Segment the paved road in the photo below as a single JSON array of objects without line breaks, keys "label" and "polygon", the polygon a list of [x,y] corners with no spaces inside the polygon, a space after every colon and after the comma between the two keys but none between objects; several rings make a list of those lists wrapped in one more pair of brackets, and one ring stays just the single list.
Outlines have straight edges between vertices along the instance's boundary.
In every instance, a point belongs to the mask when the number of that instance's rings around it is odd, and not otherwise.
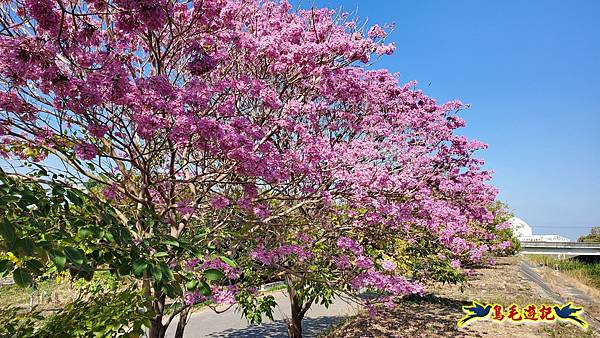
[{"label": "paved road", "polygon": [[558,303],[563,303],[566,301],[559,296],[556,292],[552,290],[552,288],[547,285],[543,279],[534,269],[530,264],[523,260],[520,263],[520,270],[523,276],[538,285],[544,296]]},{"label": "paved road", "polygon": [[[262,325],[249,325],[245,319],[241,318],[240,313],[233,308],[224,313],[218,314],[209,309],[201,310],[191,315],[190,319],[186,327],[184,338],[202,338],[206,337],[219,338],[262,338],[287,337],[287,330],[283,319],[289,317],[289,301],[286,294],[282,291],[273,292],[278,305],[274,310],[275,321],[266,320]],[[342,300],[336,300],[327,310],[324,306],[313,305],[303,321],[303,332],[305,337],[315,337],[320,333],[346,316],[356,314],[359,309],[356,304],[350,304]],[[167,331],[166,337],[174,337],[177,319],[175,318]]]}]

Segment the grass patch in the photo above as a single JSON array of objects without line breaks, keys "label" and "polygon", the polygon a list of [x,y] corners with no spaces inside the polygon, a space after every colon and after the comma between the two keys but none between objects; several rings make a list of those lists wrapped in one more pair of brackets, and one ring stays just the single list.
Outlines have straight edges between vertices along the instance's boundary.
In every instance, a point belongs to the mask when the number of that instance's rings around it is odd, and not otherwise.
[{"label": "grass patch", "polygon": [[287,285],[285,284],[278,284],[280,285],[276,285],[266,288],[267,289],[260,291],[263,293],[267,293],[276,291],[283,290],[287,289]]},{"label": "grass patch", "polygon": [[66,275],[62,275],[57,278],[52,278],[36,281],[34,287],[28,287],[24,288],[20,287],[15,284],[0,285],[0,307],[5,308],[9,306],[14,306],[23,309],[29,309],[30,303],[33,299],[33,304],[39,310],[44,311],[49,310],[51,311],[59,309],[70,303],[85,293],[97,294],[111,290],[115,290],[121,285],[121,281],[116,278],[105,271],[95,272],[92,281],[86,281],[82,279],[72,279]]},{"label": "grass patch", "polygon": [[0,286],[0,307],[16,306],[22,308],[29,308],[31,297],[33,297],[33,304],[43,309],[52,309],[63,306],[77,297],[77,289],[71,283],[67,282],[58,283],[53,280],[49,281],[44,281],[37,283],[35,289],[30,288],[32,287],[23,288],[16,285],[4,285]]},{"label": "grass patch", "polygon": [[573,324],[560,323],[556,322],[549,325],[545,325],[541,326],[541,331],[547,334],[551,338],[575,337],[580,338],[592,338],[596,336],[593,330],[591,329],[584,330],[577,328],[577,331],[573,331]]},{"label": "grass patch", "polygon": [[592,263],[586,263],[571,259],[561,259],[550,256],[542,255],[528,255],[525,257],[534,262],[563,272],[587,285],[600,289],[600,262]]},{"label": "grass patch", "polygon": [[24,305],[29,303],[31,291],[30,287],[25,289],[13,284],[14,285],[6,285],[0,286],[0,307],[7,307],[11,305]]}]

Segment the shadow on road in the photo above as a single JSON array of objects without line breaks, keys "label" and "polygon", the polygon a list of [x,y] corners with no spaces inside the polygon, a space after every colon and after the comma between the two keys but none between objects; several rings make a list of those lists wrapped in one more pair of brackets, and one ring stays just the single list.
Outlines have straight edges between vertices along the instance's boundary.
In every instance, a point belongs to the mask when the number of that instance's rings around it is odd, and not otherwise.
[{"label": "shadow on road", "polygon": [[[217,333],[213,333],[208,337],[217,338],[283,338],[287,338],[287,331],[286,324],[282,321],[275,321],[252,326],[242,329],[231,329]],[[333,325],[341,321],[345,316],[322,316],[324,317],[310,318],[305,318],[303,321],[303,337],[315,337]]]}]

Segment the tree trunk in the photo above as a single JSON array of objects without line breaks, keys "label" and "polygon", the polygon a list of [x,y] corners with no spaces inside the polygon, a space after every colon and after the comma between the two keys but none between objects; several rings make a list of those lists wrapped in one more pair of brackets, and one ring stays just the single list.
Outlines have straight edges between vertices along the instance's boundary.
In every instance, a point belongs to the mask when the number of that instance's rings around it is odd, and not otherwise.
[{"label": "tree trunk", "polygon": [[291,338],[302,338],[302,319],[297,317],[295,318],[293,317],[288,320],[287,324],[288,328],[288,337]]},{"label": "tree trunk", "polygon": [[151,326],[148,335],[149,338],[164,338],[166,332],[166,328],[162,323],[162,315],[159,315],[155,316],[151,321]]},{"label": "tree trunk", "polygon": [[290,275],[286,275],[286,281],[291,308],[291,318],[287,319],[288,333],[288,338],[302,338],[302,320],[305,312],[303,305],[303,301],[298,296],[296,292],[295,278]]},{"label": "tree trunk", "polygon": [[166,331],[167,327],[163,324],[163,320],[164,308],[166,300],[166,295],[162,293],[157,295],[157,299],[151,303],[153,310],[155,314],[154,318],[151,319],[151,325],[148,334],[148,338],[164,338]]},{"label": "tree trunk", "polygon": [[179,315],[179,318],[176,331],[175,336],[174,338],[183,338],[183,334],[188,320],[188,316],[191,309],[191,306],[190,306],[183,309]]},{"label": "tree trunk", "polygon": [[31,283],[31,289],[29,307],[29,311],[32,311],[35,303],[35,296],[36,284],[34,279]]}]

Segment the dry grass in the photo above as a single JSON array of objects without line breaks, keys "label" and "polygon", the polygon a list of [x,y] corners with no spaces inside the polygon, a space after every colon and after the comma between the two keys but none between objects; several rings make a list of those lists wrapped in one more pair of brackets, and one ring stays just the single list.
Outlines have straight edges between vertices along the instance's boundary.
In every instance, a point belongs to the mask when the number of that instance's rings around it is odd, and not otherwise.
[{"label": "dry grass", "polygon": [[475,300],[485,303],[498,303],[506,306],[513,303],[523,305],[529,304],[554,303],[537,292],[537,286],[520,275],[518,264],[520,257],[498,258],[498,265],[491,267],[478,269],[475,277],[464,287],[464,293],[458,285],[435,285],[430,289],[432,293],[424,298],[409,298],[394,310],[383,310],[375,317],[371,318],[365,314],[361,314],[331,332],[327,337],[387,337],[519,337],[594,337],[592,330],[584,331],[571,324],[546,323],[542,324],[517,324],[510,322],[477,321],[465,328],[459,329],[456,324],[463,314],[461,307]]},{"label": "dry grass", "polygon": [[572,259],[561,259],[550,256],[534,255],[527,255],[526,259],[531,262],[542,265],[551,269],[559,271],[564,275],[566,275],[600,292],[600,262],[591,263],[586,263]]},{"label": "dry grass", "polygon": [[47,282],[40,285],[37,289],[33,290],[30,288],[22,288],[15,285],[4,285],[0,286],[0,307],[4,308],[10,306],[15,306],[26,309],[29,308],[31,297],[33,295],[33,303],[40,310],[54,310],[62,307],[77,297],[77,290],[69,283],[62,283],[58,284],[54,282]]},{"label": "dry grass", "polygon": [[[561,270],[554,264],[544,264],[546,265],[537,267],[537,271],[549,285],[552,285],[554,291],[567,301],[572,301],[577,304],[585,305],[585,313],[600,323],[600,290],[597,286],[597,279],[589,277],[589,272],[582,269]],[[578,299],[573,297],[570,292],[573,287],[583,292],[589,299],[585,300]],[[536,260],[526,257],[530,261],[537,262]]]}]

